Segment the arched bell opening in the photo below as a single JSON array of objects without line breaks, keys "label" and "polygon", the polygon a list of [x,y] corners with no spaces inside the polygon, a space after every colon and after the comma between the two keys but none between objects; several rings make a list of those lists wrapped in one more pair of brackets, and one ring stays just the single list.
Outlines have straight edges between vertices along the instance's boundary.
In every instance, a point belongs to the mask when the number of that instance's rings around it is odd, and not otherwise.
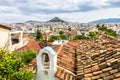
[{"label": "arched bell opening", "polygon": [[50,68],[50,59],[48,54],[47,53],[43,53],[42,56],[42,61],[43,69],[47,70],[48,69]]}]

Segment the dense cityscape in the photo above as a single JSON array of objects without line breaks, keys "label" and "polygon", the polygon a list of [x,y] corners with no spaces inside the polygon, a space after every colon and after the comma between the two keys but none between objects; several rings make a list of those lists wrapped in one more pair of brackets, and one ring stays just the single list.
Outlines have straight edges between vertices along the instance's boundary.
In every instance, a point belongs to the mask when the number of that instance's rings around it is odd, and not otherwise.
[{"label": "dense cityscape", "polygon": [[120,0],[100,0],[99,2],[96,0],[59,0],[61,1],[54,0],[48,1],[50,0],[35,0],[37,1],[29,0],[25,0],[27,1],[21,0],[0,0],[0,38],[1,36],[0,43],[0,80],[120,80],[120,8],[119,3],[120,5]]}]

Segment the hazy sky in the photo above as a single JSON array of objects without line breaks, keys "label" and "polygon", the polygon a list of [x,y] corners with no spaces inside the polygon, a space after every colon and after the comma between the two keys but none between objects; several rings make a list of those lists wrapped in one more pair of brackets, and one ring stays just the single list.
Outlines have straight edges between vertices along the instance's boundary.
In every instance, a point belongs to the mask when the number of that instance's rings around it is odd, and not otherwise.
[{"label": "hazy sky", "polygon": [[88,22],[99,19],[106,18],[120,18],[120,0],[0,0],[0,23],[4,23],[19,22],[24,22],[28,20],[46,21],[56,16],[67,21],[74,22]]}]

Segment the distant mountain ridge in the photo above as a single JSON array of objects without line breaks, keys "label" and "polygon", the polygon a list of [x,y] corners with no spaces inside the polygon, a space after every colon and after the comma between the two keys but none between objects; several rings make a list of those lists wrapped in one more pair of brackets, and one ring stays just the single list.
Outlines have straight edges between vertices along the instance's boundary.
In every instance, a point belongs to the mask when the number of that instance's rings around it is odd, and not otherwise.
[{"label": "distant mountain ridge", "polygon": [[46,22],[63,22],[61,23],[65,22],[67,22],[63,20],[58,17],[54,17],[54,18]]},{"label": "distant mountain ridge", "polygon": [[101,23],[120,23],[120,18],[108,18],[106,19],[101,19],[90,22],[88,23],[96,23],[94,24]]},{"label": "distant mountain ridge", "polygon": [[24,23],[40,23],[40,21],[30,20],[29,20]]},{"label": "distant mountain ridge", "polygon": [[[87,23],[90,23],[96,24],[103,23],[120,23],[120,18],[108,18],[106,19],[101,19],[90,22]],[[67,22],[63,20],[58,17],[55,17],[50,20],[45,22],[60,22],[65,23]],[[29,20],[24,23],[40,23],[40,21],[30,20]]]}]

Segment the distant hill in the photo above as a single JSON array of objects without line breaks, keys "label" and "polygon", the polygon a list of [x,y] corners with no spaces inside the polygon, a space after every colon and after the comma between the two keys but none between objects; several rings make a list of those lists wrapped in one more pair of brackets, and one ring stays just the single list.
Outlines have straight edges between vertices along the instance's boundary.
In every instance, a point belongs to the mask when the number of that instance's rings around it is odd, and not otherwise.
[{"label": "distant hill", "polygon": [[24,23],[40,23],[40,21],[29,20]]},{"label": "distant hill", "polygon": [[58,17],[54,17],[54,18],[46,22],[63,22],[61,23],[66,22]]},{"label": "distant hill", "polygon": [[102,19],[90,22],[88,23],[93,23],[97,24],[98,23],[120,23],[120,18],[109,18],[107,19]]}]

